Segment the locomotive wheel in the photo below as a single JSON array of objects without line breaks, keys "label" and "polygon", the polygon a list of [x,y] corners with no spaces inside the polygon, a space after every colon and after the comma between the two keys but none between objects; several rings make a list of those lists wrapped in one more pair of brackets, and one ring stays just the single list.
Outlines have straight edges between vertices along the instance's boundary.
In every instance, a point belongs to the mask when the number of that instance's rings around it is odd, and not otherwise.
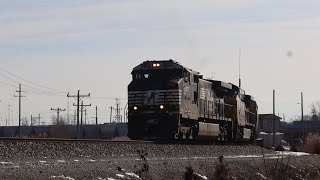
[{"label": "locomotive wheel", "polygon": [[218,140],[222,142],[226,142],[227,140],[227,131],[225,127],[221,127],[220,131],[221,131],[219,135]]}]

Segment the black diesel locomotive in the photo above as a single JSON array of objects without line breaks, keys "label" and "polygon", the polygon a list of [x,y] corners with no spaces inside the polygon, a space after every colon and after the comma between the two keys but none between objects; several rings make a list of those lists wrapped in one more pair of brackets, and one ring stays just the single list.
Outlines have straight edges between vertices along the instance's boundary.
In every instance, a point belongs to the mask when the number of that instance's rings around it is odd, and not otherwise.
[{"label": "black diesel locomotive", "polygon": [[172,60],[164,60],[162,61],[146,61],[134,68],[132,72],[132,81],[128,87],[128,106],[129,110],[128,117],[128,136],[132,139],[185,139],[208,140],[233,141],[249,141],[253,139],[258,116],[256,103],[252,96],[248,95],[238,87],[232,84],[214,80],[205,79],[197,72],[187,68]]}]

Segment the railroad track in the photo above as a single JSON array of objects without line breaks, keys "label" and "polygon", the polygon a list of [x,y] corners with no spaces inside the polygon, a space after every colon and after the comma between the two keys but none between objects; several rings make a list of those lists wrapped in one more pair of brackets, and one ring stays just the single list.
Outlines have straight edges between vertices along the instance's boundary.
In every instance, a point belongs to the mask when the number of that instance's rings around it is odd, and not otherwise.
[{"label": "railroad track", "polygon": [[0,137],[0,141],[15,142],[72,142],[79,143],[77,142],[84,143],[117,143],[142,144],[148,144],[155,143],[152,141],[132,140],[114,140],[96,139],[73,139],[55,138],[28,138],[10,137]]}]

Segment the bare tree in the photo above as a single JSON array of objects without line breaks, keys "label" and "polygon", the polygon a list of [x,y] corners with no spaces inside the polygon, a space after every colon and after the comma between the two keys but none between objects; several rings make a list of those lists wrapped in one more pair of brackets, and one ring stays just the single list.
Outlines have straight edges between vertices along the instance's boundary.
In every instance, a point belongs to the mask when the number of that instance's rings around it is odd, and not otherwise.
[{"label": "bare tree", "polygon": [[23,117],[21,120],[21,125],[24,126],[28,126],[29,125],[29,121],[27,117]]},{"label": "bare tree", "polygon": [[312,103],[311,108],[311,120],[315,121],[319,121],[320,119],[320,103],[319,101],[315,103]]},{"label": "bare tree", "polygon": [[51,124],[54,125],[68,125],[68,122],[66,117],[60,116],[59,119],[60,120],[58,120],[56,115],[52,115],[51,118]]}]

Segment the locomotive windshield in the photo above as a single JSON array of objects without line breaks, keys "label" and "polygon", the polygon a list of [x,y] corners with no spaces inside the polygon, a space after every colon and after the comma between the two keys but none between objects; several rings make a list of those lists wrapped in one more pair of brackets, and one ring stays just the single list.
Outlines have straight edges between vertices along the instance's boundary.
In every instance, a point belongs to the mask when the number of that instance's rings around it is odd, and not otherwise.
[{"label": "locomotive windshield", "polygon": [[155,90],[164,89],[168,88],[168,83],[169,85],[170,81],[182,78],[182,71],[177,69],[159,69],[155,70],[145,70],[133,71],[132,74],[133,79],[128,88],[132,91],[151,90]]},{"label": "locomotive windshield", "polygon": [[182,78],[182,73],[180,70],[172,69],[162,69],[160,70],[147,70],[134,72],[132,73],[133,77],[133,80],[153,80],[151,81],[158,80],[163,81],[163,80],[167,81],[169,80]]}]

